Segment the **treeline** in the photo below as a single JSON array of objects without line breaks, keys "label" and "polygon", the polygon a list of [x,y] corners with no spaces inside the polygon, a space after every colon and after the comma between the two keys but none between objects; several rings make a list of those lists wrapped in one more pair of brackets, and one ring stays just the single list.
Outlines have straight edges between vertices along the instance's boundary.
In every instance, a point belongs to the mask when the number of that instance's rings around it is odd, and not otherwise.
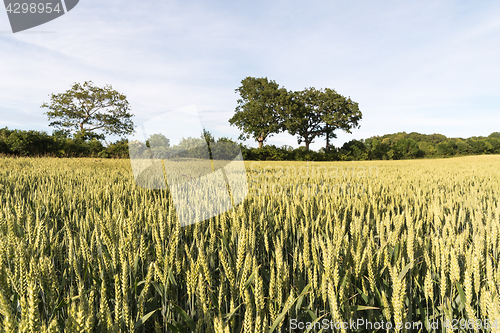
[{"label": "treeline", "polygon": [[[373,137],[362,140],[351,140],[339,148],[331,147],[327,153],[323,147],[318,151],[307,150],[304,146],[295,149],[290,146],[277,147],[273,145],[265,145],[260,148],[253,148],[238,144],[227,138],[214,139],[207,131],[205,138],[210,144],[212,158],[222,158],[235,155],[235,147],[240,146],[244,160],[349,161],[372,160],[393,160],[423,158],[449,157],[488,154],[500,154],[500,132],[493,133],[486,137],[456,138],[449,138],[440,134],[429,135],[404,132]],[[126,139],[119,140],[106,146],[97,138],[71,138],[67,135],[57,131],[50,135],[45,132],[31,130],[27,131],[19,130],[11,130],[5,127],[0,129],[0,155],[19,156],[88,157],[113,158],[129,158],[129,145]],[[204,156],[205,152],[199,149],[186,146],[188,153],[184,153],[186,157]],[[201,139],[187,138],[183,144],[187,144]],[[153,154],[160,155],[155,149],[153,144]]]},{"label": "treeline", "polygon": [[33,157],[42,156],[65,157],[90,157],[113,158],[128,158],[128,142],[124,139],[120,140],[105,147],[101,141],[95,138],[90,139],[77,137],[71,138],[66,133],[57,131],[50,135],[45,132],[41,131],[30,130],[26,131],[22,130],[11,130],[6,127],[0,129],[0,155],[13,156],[28,156]]},{"label": "treeline", "polygon": [[342,159],[351,160],[380,160],[387,159],[392,160],[422,158],[453,157],[460,156],[490,154],[500,154],[500,132],[491,133],[488,137],[473,137],[465,139],[461,138],[448,138],[444,135],[438,134],[427,135],[413,132],[408,134],[404,132],[381,136],[375,136],[368,139],[359,141],[353,140],[344,144],[340,151]]},{"label": "treeline", "polygon": [[361,140],[351,140],[339,148],[331,147],[327,153],[323,147],[318,152],[307,150],[304,146],[294,149],[289,146],[277,147],[270,144],[261,148],[246,148],[242,149],[244,160],[272,160],[323,161],[350,161],[373,160],[392,160],[426,158],[455,157],[460,156],[490,154],[500,154],[500,132],[491,133],[488,137],[450,138],[440,134],[424,135],[426,134],[400,132],[400,133],[377,136]]},{"label": "treeline", "polygon": [[182,158],[225,160],[234,160],[240,151],[240,145],[228,138],[222,137],[216,140],[209,131],[204,129],[199,138],[190,137],[181,139],[177,145],[170,146],[170,140],[162,134],[157,133],[150,136],[145,142],[137,141],[131,141],[129,144],[129,153],[131,157],[135,159],[152,158],[159,159]]},{"label": "treeline", "polygon": [[179,144],[171,147],[169,139],[160,134],[152,134],[146,142],[134,141],[129,144],[128,139],[121,139],[104,147],[102,137],[88,132],[84,138],[76,134],[73,138],[65,131],[55,131],[51,136],[44,131],[27,130],[11,130],[6,127],[0,129],[0,155],[6,156],[39,157],[43,156],[62,157],[127,158],[132,151],[133,158],[196,158],[201,159],[210,158],[222,160],[232,160],[239,154],[240,148],[246,148],[230,139],[223,137],[216,139],[209,132],[204,130],[200,138],[183,138]]}]

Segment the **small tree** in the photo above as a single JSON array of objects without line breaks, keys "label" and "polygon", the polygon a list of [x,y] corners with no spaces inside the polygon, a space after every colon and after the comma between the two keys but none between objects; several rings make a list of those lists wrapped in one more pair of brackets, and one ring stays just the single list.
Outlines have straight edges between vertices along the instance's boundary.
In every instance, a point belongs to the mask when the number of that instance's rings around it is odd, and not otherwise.
[{"label": "small tree", "polygon": [[[93,138],[100,139],[104,139],[104,134],[125,135],[133,132],[133,123],[131,119],[134,115],[130,113],[130,106],[125,96],[112,89],[111,85],[107,85],[103,88],[95,87],[92,81],[87,81],[83,84],[75,83],[70,89],[63,93],[55,94],[50,95],[51,99],[50,104],[45,103],[40,107],[50,109],[45,113],[48,117],[49,121],[53,121],[49,125],[61,130],[69,131],[74,133],[74,138],[85,140]],[[96,133],[99,129],[102,133]]]},{"label": "small tree", "polygon": [[146,142],[146,146],[151,149],[152,157],[157,158],[168,158],[171,152],[170,151],[170,141],[165,135],[158,133],[151,135]]},{"label": "small tree", "polygon": [[146,146],[149,147],[153,146],[154,147],[162,147],[169,148],[170,146],[170,140],[162,134],[158,133],[150,136],[146,142]]}]

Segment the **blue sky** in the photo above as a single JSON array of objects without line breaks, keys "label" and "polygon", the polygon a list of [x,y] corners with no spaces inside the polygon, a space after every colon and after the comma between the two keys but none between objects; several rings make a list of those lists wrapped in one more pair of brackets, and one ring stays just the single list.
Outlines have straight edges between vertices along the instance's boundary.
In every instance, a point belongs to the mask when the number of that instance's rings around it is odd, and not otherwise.
[{"label": "blue sky", "polygon": [[[340,132],[333,144],[339,146],[346,141],[397,132],[441,133],[451,137],[485,136],[500,129],[500,3],[492,1],[473,2],[461,1],[421,1],[413,3],[398,1],[280,1],[176,1],[82,0],[73,10],[56,20],[24,32],[11,34],[6,12],[0,9],[0,127],[52,131],[40,105],[49,101],[49,94],[67,91],[73,82],[93,81],[97,85],[110,84],[129,99],[136,125],[166,112],[195,104],[204,125],[218,136],[238,137],[239,131],[226,122],[234,112],[238,96],[234,91],[245,76],[268,77],[290,90],[301,90],[307,87],[332,88],[359,103],[363,116],[361,127],[350,134]],[[296,138],[285,133],[268,139],[269,144],[298,146]],[[317,149],[324,145],[324,139],[318,139],[310,147]]]}]

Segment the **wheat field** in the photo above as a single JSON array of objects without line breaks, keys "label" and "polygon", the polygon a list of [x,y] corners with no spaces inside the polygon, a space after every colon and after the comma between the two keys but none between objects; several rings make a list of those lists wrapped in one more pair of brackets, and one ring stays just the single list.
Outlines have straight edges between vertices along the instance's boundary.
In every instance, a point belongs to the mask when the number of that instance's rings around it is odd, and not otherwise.
[{"label": "wheat field", "polygon": [[[373,323],[422,323],[421,328],[396,327],[389,329],[337,327],[340,332],[421,331],[500,332],[500,156],[474,156],[461,158],[428,160],[352,162],[246,162],[249,195],[243,203],[216,218],[181,228],[168,190],[146,190],[136,187],[129,160],[30,158],[0,158],[0,332],[245,332],[332,331],[321,325],[362,320]],[[308,323],[303,329],[295,329],[292,323]]]}]

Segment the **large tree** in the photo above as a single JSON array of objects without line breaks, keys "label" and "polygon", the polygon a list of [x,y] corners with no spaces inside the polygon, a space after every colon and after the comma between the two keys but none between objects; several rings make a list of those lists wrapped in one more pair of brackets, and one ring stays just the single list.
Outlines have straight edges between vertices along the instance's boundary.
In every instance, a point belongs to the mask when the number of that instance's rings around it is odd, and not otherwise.
[{"label": "large tree", "polygon": [[322,119],[319,107],[320,103],[320,91],[313,88],[308,88],[302,91],[289,93],[292,98],[291,106],[285,109],[283,114],[285,119],[284,124],[286,128],[291,135],[298,135],[297,140],[300,145],[303,141],[307,150],[316,137],[323,133]]},{"label": "large tree", "polygon": [[50,109],[43,114],[47,115],[51,125],[63,131],[73,132],[75,137],[84,138],[94,137],[104,139],[104,134],[119,135],[125,135],[133,132],[133,123],[131,119],[134,115],[130,113],[130,107],[125,95],[119,93],[112,89],[111,85],[107,85],[102,88],[94,86],[92,81],[87,81],[82,84],[74,83],[72,87],[64,93],[50,94],[51,104],[45,103],[40,107]]},{"label": "large tree", "polygon": [[322,135],[326,136],[326,144],[325,151],[329,152],[330,144],[329,138],[336,138],[335,130],[340,129],[348,133],[351,133],[351,128],[359,128],[359,122],[362,118],[362,114],[357,103],[351,100],[350,97],[346,98],[332,89],[327,88],[320,92],[319,102],[319,108],[324,125]]},{"label": "large tree", "polygon": [[283,121],[280,110],[284,109],[288,96],[286,89],[282,88],[274,81],[263,78],[248,77],[241,81],[242,85],[235,91],[239,93],[241,98],[237,100],[237,105],[234,116],[229,120],[230,124],[236,126],[241,130],[240,139],[254,138],[258,143],[260,149],[267,138],[283,130]]},{"label": "large tree", "polygon": [[298,144],[304,142],[307,150],[317,137],[326,136],[326,151],[329,151],[329,138],[336,138],[334,131],[340,129],[350,133],[350,129],[358,126],[358,123],[362,116],[357,103],[353,102],[350,98],[346,98],[332,89],[326,89],[320,90],[313,88],[307,88],[302,91],[289,93],[293,96],[291,106],[285,109],[284,116],[285,120],[284,123],[286,128],[290,134],[298,136]]}]

